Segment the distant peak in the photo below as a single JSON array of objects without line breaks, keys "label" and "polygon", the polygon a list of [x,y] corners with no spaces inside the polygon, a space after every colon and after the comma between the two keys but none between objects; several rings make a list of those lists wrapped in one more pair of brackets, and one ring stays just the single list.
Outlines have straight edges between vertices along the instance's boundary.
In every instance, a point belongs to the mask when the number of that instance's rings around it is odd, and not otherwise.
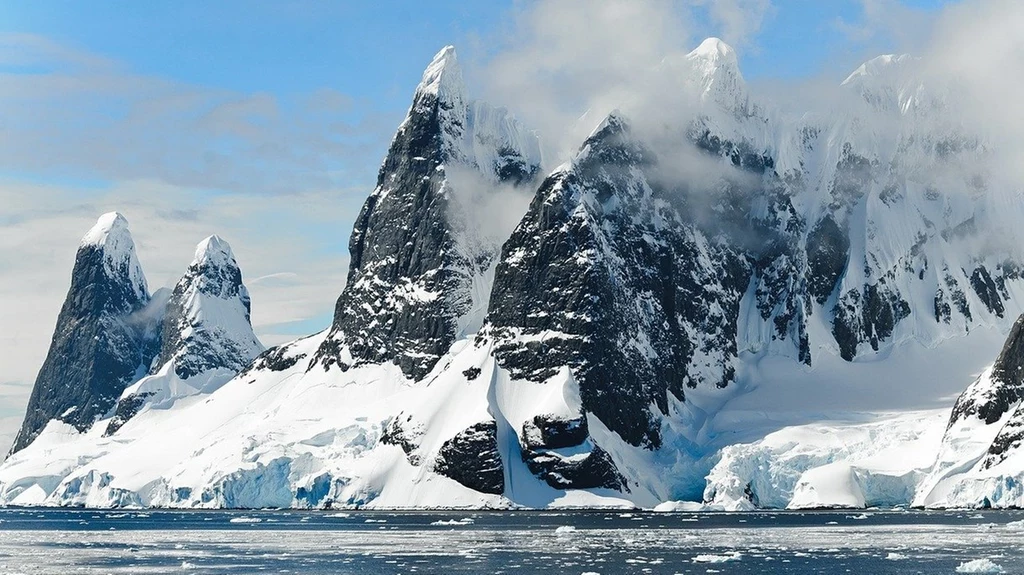
[{"label": "distant peak", "polygon": [[862,79],[874,77],[879,78],[884,78],[897,73],[906,66],[915,60],[912,56],[905,54],[889,54],[876,57],[863,63],[843,81],[843,85],[850,84]]},{"label": "distant peak", "polygon": [[108,212],[99,217],[96,223],[82,239],[82,246],[91,245],[100,246],[106,245],[111,238],[125,235],[130,233],[128,229],[128,221],[123,215],[117,212]]},{"label": "distant peak", "polygon": [[231,248],[228,242],[216,235],[211,235],[200,242],[197,246],[195,254],[194,264],[199,264],[208,263],[216,265],[221,265],[227,263],[234,263],[235,259]]},{"label": "distant peak", "polygon": [[719,38],[711,37],[706,39],[695,49],[687,55],[691,58],[704,58],[725,63],[730,63],[735,64],[737,60],[736,54],[734,49]]},{"label": "distant peak", "polygon": [[454,46],[449,45],[445,47],[436,54],[424,72],[422,79],[416,90],[417,94],[432,94],[441,99],[454,95],[461,95],[463,84],[461,70],[458,63]]}]

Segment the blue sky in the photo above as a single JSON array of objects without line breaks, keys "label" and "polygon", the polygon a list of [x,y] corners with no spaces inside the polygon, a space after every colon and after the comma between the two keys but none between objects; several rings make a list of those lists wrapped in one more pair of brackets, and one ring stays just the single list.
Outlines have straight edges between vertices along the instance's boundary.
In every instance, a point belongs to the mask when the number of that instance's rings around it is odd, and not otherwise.
[{"label": "blue sky", "polygon": [[[356,2],[233,0],[168,2],[43,0],[8,4],[0,21],[0,32],[39,34],[61,43],[119,60],[136,72],[246,92],[268,91],[286,98],[326,87],[371,100],[385,108],[403,110],[424,64],[437,49],[451,42],[459,47],[500,34],[514,13],[531,3],[506,0],[470,2],[456,0]],[[859,0],[774,0],[751,49],[741,53],[741,64],[747,78],[808,76],[834,65],[835,59],[856,61],[866,55],[898,49],[892,38],[875,37],[870,43],[845,36],[840,26],[865,24],[864,3]],[[706,10],[697,9],[692,14],[707,35],[722,35],[722,30],[707,17]],[[949,3],[943,0],[904,0],[902,7],[930,11]]]},{"label": "blue sky", "polygon": [[[496,93],[493,62],[508,54],[546,59],[581,66],[575,73],[601,73],[602,62],[574,53],[574,42],[560,43],[561,54],[549,54],[547,42],[572,20],[586,23],[575,34],[603,33],[627,49],[650,36],[645,26],[590,30],[596,1],[532,2],[519,1],[325,2],[308,0],[118,1],[37,0],[30,2],[5,1],[0,12],[0,206],[0,269],[7,271],[0,279],[0,365],[0,444],[20,418],[63,298],[78,241],[99,214],[116,209],[128,216],[152,288],[172,284],[188,264],[196,242],[215,232],[232,242],[253,295],[253,322],[264,343],[274,344],[326,327],[346,273],[348,235],[360,205],[372,187],[386,147],[431,56],[445,44],[457,45],[471,94]],[[815,77],[838,82],[862,61],[877,54],[914,49],[927,40],[928,22],[947,2],[935,0],[654,0],[648,12],[656,21],[643,23],[662,31],[649,50],[688,50],[706,36],[718,35],[736,47],[744,75],[751,82],[797,82]],[[531,78],[519,78],[520,88],[530,89]],[[516,100],[492,102],[516,109]],[[553,13],[564,20],[544,23]]]}]

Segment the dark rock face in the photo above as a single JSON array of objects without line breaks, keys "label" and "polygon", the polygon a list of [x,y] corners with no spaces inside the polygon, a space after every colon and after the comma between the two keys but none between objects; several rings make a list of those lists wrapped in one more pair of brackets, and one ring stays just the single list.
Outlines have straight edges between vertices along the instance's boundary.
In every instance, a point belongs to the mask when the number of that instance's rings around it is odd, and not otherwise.
[{"label": "dark rock face", "polygon": [[476,424],[460,432],[442,446],[434,463],[434,472],[454,480],[471,489],[484,493],[500,495],[505,490],[504,470],[497,442],[497,425],[493,420]]},{"label": "dark rock face", "polygon": [[122,234],[119,252],[107,244],[83,244],[77,255],[69,291],[59,316],[50,349],[36,380],[24,422],[11,451],[18,452],[31,443],[50,420],[59,419],[83,432],[113,408],[122,391],[141,376],[152,361],[154,326],[143,311],[150,299],[138,265],[124,219],[118,216],[111,234]]},{"label": "dark rock face", "polygon": [[[326,367],[336,364],[346,370],[351,364],[395,362],[409,378],[419,379],[426,375],[457,338],[457,320],[471,310],[467,271],[491,263],[472,261],[458,250],[450,216],[453,201],[446,171],[453,163],[469,167],[500,182],[516,183],[528,180],[540,170],[537,161],[522,150],[497,142],[497,135],[479,132],[478,106],[469,106],[459,92],[461,79],[453,55],[444,51],[435,58],[415,96],[410,113],[393,140],[378,177],[376,189],[367,200],[357,218],[349,245],[351,260],[346,287],[337,303],[331,333],[312,361]],[[494,165],[481,166],[458,147],[469,136],[479,145],[496,147]],[[342,357],[345,348],[351,358]]]},{"label": "dark rock face", "polygon": [[980,266],[972,272],[970,279],[971,285],[981,301],[984,303],[988,310],[999,317],[1003,317],[1005,310],[1001,295],[995,282],[992,278],[985,266]]},{"label": "dark rock face", "polygon": [[308,356],[299,352],[298,354],[292,353],[293,345],[282,345],[268,349],[255,358],[253,361],[240,375],[246,374],[256,371],[268,371],[277,372],[284,371],[293,367]]},{"label": "dark rock face", "polygon": [[1004,426],[993,441],[982,463],[982,468],[986,469],[996,466],[1012,453],[1021,448],[1024,443],[1024,410],[1018,405],[1008,422]]},{"label": "dark rock face", "polygon": [[971,418],[978,418],[988,425],[995,424],[1010,414],[989,447],[981,465],[981,469],[988,469],[997,465],[1024,445],[1024,402],[1024,359],[1024,314],[1016,320],[994,365],[989,380],[980,379],[966,390],[957,400],[950,418],[948,428],[961,421]]},{"label": "dark rock face", "polygon": [[835,211],[848,214],[870,188],[873,178],[873,166],[871,161],[857,154],[850,143],[844,143],[840,159],[837,165],[837,173],[830,190],[832,199],[831,207]]},{"label": "dark rock face", "polygon": [[604,488],[619,491],[628,491],[625,479],[619,474],[609,454],[596,445],[584,458],[570,458],[551,452],[541,452],[523,451],[523,459],[530,471],[543,480],[550,486],[557,489],[581,489]]},{"label": "dark rock face", "polygon": [[[627,490],[626,481],[622,478],[609,454],[598,446],[589,446],[589,452],[585,450],[590,435],[585,415],[574,418],[563,418],[550,415],[539,415],[524,423],[522,434],[523,441],[522,458],[531,472],[555,489],[579,489],[604,488],[622,491]],[[568,450],[571,454],[562,453],[556,450]]]},{"label": "dark rock face", "polygon": [[1024,399],[1024,316],[1020,316],[1015,322],[993,367],[990,384],[983,388],[972,386],[961,395],[954,406],[948,427],[959,421],[975,416],[990,425],[998,421],[1009,411]]},{"label": "dark rock face", "polygon": [[576,418],[567,419],[549,415],[538,415],[524,423],[522,435],[526,449],[555,449],[572,447],[583,444],[589,436],[588,426],[585,416],[581,415]]},{"label": "dark rock face", "polygon": [[421,461],[420,457],[414,453],[419,447],[419,440],[423,432],[412,423],[412,416],[399,415],[391,419],[385,427],[380,437],[380,443],[398,446],[402,448],[410,464],[418,466]]},{"label": "dark rock face", "polygon": [[496,360],[516,378],[543,382],[567,365],[579,384],[584,411],[593,414],[632,445],[658,447],[661,441],[659,418],[648,409],[652,405],[666,413],[670,394],[682,401],[685,388],[703,383],[724,386],[734,377],[733,361],[736,355],[736,315],[752,271],[746,259],[729,247],[708,239],[693,225],[688,225],[666,196],[644,176],[656,167],[654,155],[633,139],[624,121],[614,116],[584,144],[583,151],[571,169],[551,175],[541,186],[525,218],[504,246],[491,295],[488,319]]},{"label": "dark rock face", "polygon": [[145,403],[147,398],[153,394],[145,393],[132,394],[120,399],[117,404],[114,415],[109,422],[104,435],[109,436],[114,434],[126,423],[137,414],[140,409]]},{"label": "dark rock face", "polygon": [[873,350],[878,351],[880,343],[888,339],[892,334],[897,323],[911,314],[910,305],[894,290],[889,290],[883,277],[877,283],[864,286],[863,291],[847,291],[838,301],[834,310],[833,335],[839,346],[841,358],[851,362],[857,354],[857,345],[863,342],[868,342]]},{"label": "dark rock face", "polygon": [[823,217],[810,233],[807,240],[808,278],[808,291],[819,304],[824,304],[833,292],[847,266],[850,244],[847,230],[841,229],[832,216]]}]

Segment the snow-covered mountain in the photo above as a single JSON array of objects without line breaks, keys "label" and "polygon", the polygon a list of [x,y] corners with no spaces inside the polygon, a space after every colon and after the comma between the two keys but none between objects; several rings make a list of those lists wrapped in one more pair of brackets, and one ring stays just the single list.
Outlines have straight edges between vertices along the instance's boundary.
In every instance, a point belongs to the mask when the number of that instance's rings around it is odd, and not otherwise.
[{"label": "snow-covered mountain", "polygon": [[988,397],[1000,397],[998,420],[1015,417],[1011,390],[1010,360],[1001,359],[959,403],[943,444],[944,407],[982,369],[1024,306],[1019,224],[1024,219],[1018,190],[991,173],[985,135],[957,123],[955,87],[925,80],[918,60],[888,56],[869,61],[844,81],[834,110],[793,116],[750,92],[731,47],[711,38],[683,58],[663,61],[659,72],[679,80],[672,113],[625,107],[600,121],[569,162],[543,173],[539,142],[508,111],[468,98],[453,48],[444,48],[428,66],[352,232],[349,274],[329,330],[261,353],[248,322],[248,299],[227,245],[211,237],[171,296],[156,361],[148,378],[120,381],[108,404],[72,429],[54,419],[77,404],[37,402],[36,432],[0,468],[0,501],[49,504],[199,506],[489,506],[654,505],[676,499],[700,499],[719,508],[892,504],[949,505],[1000,487],[990,480],[922,495],[922,485],[947,485],[967,468],[958,425],[982,451],[998,448],[990,467],[1008,469],[1024,423],[986,441],[973,434],[990,413]]},{"label": "snow-covered mountain", "polygon": [[265,349],[254,334],[250,321],[250,298],[229,244],[218,236],[210,236],[198,245],[193,262],[171,292],[163,317],[159,352],[153,361],[150,374],[129,386],[121,393],[114,415],[107,427],[106,434],[114,434],[130,419],[145,409],[167,409],[178,399],[212,392],[235,376]]}]

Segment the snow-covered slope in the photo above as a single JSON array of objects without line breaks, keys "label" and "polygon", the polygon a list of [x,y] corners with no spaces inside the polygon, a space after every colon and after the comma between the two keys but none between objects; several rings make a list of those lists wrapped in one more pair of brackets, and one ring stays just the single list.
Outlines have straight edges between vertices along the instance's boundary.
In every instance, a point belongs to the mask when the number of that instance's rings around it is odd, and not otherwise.
[{"label": "snow-covered slope", "polygon": [[996,362],[959,396],[949,419],[941,447],[930,475],[921,484],[915,500],[916,505],[935,507],[959,506],[966,507],[1024,507],[1024,452],[1021,448],[1024,437],[1024,410],[1021,406],[1024,399],[1024,315],[1016,321]]},{"label": "snow-covered slope", "polygon": [[[220,284],[217,298],[192,285],[208,271],[187,274],[174,293],[156,371],[120,396],[126,418],[110,413],[80,434],[53,420],[32,445],[0,465],[0,501],[51,504],[206,506],[488,506],[653,505],[672,499],[702,499],[719,508],[949,504],[1016,501],[1022,422],[1008,400],[994,424],[966,406],[1006,395],[1003,358],[963,398],[943,440],[944,406],[983,370],[1024,304],[1020,190],[988,171],[986,136],[956,122],[956,90],[924,80],[916,59],[884,56],[860,67],[840,87],[844,97],[831,112],[790,116],[749,91],[732,48],[711,38],[682,59],[663,61],[660,71],[678,79],[677,114],[625,107],[603,120],[569,161],[537,182],[541,164],[538,142],[506,111],[468,98],[453,48],[442,49],[429,64],[352,232],[350,272],[328,331],[262,353],[235,378],[207,386],[200,372],[218,361],[236,370],[257,351],[241,281]],[[235,275],[229,252],[210,241],[199,256],[217,278]],[[232,326],[215,341],[194,337],[196,317]]]}]

